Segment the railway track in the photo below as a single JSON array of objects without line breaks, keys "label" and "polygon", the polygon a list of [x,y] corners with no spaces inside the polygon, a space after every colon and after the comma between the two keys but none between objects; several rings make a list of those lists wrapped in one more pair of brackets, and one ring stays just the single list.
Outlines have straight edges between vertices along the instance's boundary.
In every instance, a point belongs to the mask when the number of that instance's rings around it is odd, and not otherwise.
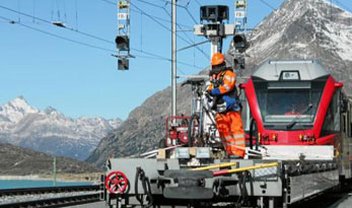
[{"label": "railway track", "polygon": [[100,201],[101,197],[100,186],[98,185],[86,185],[84,186],[68,186],[52,187],[30,188],[10,189],[6,189],[0,190],[0,208],[14,208],[45,207],[49,208],[56,207],[63,207],[82,204],[90,203]]},{"label": "railway track", "polygon": [[99,191],[101,186],[97,185],[82,185],[80,186],[65,186],[49,187],[45,187],[27,188],[7,189],[0,189],[0,197],[6,196],[21,195],[36,194],[55,193],[71,192],[88,191]]}]

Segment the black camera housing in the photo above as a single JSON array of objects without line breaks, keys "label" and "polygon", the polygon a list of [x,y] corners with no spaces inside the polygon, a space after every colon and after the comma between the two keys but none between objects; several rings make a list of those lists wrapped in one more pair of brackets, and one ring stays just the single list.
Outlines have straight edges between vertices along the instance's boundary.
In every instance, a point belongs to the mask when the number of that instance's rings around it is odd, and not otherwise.
[{"label": "black camera housing", "polygon": [[222,22],[225,20],[229,21],[229,7],[224,5],[212,5],[208,6],[201,6],[200,9],[200,20],[201,22],[205,21],[212,22]]}]

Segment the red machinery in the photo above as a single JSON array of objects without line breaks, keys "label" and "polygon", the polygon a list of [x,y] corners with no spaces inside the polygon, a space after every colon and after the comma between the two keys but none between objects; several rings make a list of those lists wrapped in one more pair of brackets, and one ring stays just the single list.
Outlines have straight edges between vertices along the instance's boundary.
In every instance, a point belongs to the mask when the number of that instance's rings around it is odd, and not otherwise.
[{"label": "red machinery", "polygon": [[171,116],[166,118],[166,137],[165,141],[162,141],[166,147],[178,145],[183,144],[188,144],[188,125],[190,118],[189,116]]}]

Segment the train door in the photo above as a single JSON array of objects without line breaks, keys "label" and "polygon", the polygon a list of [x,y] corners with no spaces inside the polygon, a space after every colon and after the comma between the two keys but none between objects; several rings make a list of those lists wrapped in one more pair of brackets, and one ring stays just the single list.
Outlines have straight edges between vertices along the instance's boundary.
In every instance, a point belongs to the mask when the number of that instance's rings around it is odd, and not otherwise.
[{"label": "train door", "polygon": [[347,110],[346,114],[347,119],[346,122],[346,130],[347,134],[345,146],[347,150],[346,155],[346,161],[347,165],[346,169],[348,169],[348,173],[349,173],[347,178],[351,179],[352,177],[352,98],[347,98]]},{"label": "train door", "polygon": [[[246,137],[247,139],[246,146],[251,148],[252,150],[253,148],[255,143],[254,143],[258,135],[257,126],[255,121],[252,117],[250,110],[250,109],[247,98],[243,89],[239,89],[241,90],[240,97],[240,99],[242,107],[241,114],[244,131],[245,131],[247,135]],[[252,137],[252,140],[249,138]]]},{"label": "train door", "polygon": [[340,158],[341,162],[340,169],[340,175],[344,178],[349,180],[352,176],[352,166],[351,162],[352,156],[351,157],[352,149],[352,105],[351,101],[352,101],[347,98],[341,93],[340,99],[341,113],[341,145]]}]

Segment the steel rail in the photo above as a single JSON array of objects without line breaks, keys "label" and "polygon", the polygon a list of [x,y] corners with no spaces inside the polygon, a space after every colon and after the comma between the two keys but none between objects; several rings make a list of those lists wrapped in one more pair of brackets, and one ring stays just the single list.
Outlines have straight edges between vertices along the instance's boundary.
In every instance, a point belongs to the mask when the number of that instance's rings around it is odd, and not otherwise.
[{"label": "steel rail", "polygon": [[71,206],[75,205],[91,203],[100,201],[100,195],[101,194],[98,193],[94,194],[89,194],[73,196],[65,197],[50,198],[46,199],[36,200],[30,201],[20,202],[5,204],[1,204],[0,207],[3,208],[25,208],[29,207],[42,208],[49,208],[60,207]]},{"label": "steel rail", "polygon": [[34,195],[38,194],[51,193],[75,192],[84,191],[99,191],[100,189],[100,185],[82,185],[78,186],[66,186],[46,187],[42,187],[26,188],[6,189],[0,189],[0,197],[4,196],[21,195],[28,195],[32,194]]}]

